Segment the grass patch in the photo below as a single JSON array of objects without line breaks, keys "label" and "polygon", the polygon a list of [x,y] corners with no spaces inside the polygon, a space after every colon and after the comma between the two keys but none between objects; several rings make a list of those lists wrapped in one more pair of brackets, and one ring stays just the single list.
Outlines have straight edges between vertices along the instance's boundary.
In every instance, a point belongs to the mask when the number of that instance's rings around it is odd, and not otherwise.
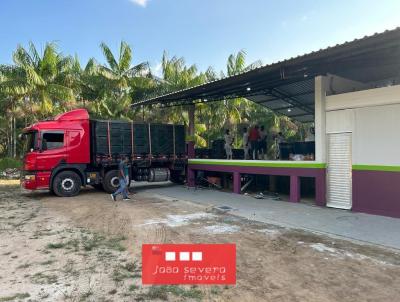
[{"label": "grass patch", "polygon": [[117,267],[113,269],[112,276],[111,276],[113,281],[118,284],[122,282],[124,280],[130,278],[132,278],[132,275],[128,272],[127,272],[120,268],[122,267]]},{"label": "grass patch", "polygon": [[56,275],[46,274],[39,272],[41,273],[37,273],[32,276],[31,277],[31,282],[35,284],[52,284],[57,282],[58,281],[58,277]]},{"label": "grass patch", "polygon": [[56,261],[54,260],[46,260],[48,261],[39,262],[40,265],[50,265],[54,263]]},{"label": "grass patch", "polygon": [[129,262],[127,263],[123,265],[122,264],[122,268],[129,272],[133,272],[135,271],[135,267],[136,267],[135,263],[131,262]]},{"label": "grass patch", "polygon": [[131,285],[130,285],[128,289],[129,289],[130,292],[137,291],[135,290],[139,289],[139,286],[138,286],[134,284],[133,284]]},{"label": "grass patch", "polygon": [[12,296],[0,297],[0,302],[12,301],[18,299],[23,299],[31,297],[29,293],[18,293]]},{"label": "grass patch", "polygon": [[126,236],[120,236],[111,238],[107,238],[104,236],[97,234],[93,234],[89,235],[82,235],[82,237],[81,242],[84,250],[87,251],[92,251],[93,249],[101,247],[113,250],[120,251],[125,251],[126,249],[121,243],[121,241],[126,240]]},{"label": "grass patch", "polygon": [[193,287],[188,289],[176,286],[169,285],[167,286],[153,286],[149,288],[148,292],[138,295],[138,298],[144,300],[144,301],[157,299],[167,301],[168,299],[168,295],[171,294],[175,296],[183,298],[199,300],[200,301],[203,297],[203,293],[198,289]]},{"label": "grass patch", "polygon": [[48,244],[47,244],[46,248],[51,249],[60,249],[65,247],[65,243],[50,243]]},{"label": "grass patch", "polygon": [[[85,252],[89,252],[99,248],[102,248],[107,250],[124,251],[127,249],[122,245],[122,241],[127,239],[125,236],[120,236],[109,238],[99,234],[95,233],[82,232],[80,238],[70,239],[72,240],[46,244],[48,245],[45,247],[48,249],[61,249],[63,248],[77,252],[81,249]],[[112,257],[111,253],[107,251],[99,251],[99,258],[105,258]]]}]

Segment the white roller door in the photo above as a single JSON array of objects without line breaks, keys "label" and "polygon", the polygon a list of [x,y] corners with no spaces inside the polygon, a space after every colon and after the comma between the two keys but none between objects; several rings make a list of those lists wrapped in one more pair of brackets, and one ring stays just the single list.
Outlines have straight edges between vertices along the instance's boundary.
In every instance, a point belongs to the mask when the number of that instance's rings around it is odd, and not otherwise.
[{"label": "white roller door", "polygon": [[334,133],[328,134],[328,163],[327,172],[327,206],[330,207],[345,209],[351,209],[352,205],[352,152],[351,148],[352,142],[352,133],[345,132],[347,133]]}]

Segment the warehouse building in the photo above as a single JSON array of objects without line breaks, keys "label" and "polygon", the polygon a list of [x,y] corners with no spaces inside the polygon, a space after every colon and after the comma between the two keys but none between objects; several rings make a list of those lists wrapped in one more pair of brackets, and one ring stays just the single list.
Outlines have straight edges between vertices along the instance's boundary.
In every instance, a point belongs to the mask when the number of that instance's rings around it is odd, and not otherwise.
[{"label": "warehouse building", "polygon": [[300,188],[304,177],[311,177],[315,179],[315,204],[325,206],[394,217],[400,217],[400,120],[400,28],[373,35],[265,66],[240,74],[187,89],[147,99],[132,106],[145,106],[155,104],[161,106],[188,105],[190,121],[189,132],[194,134],[195,103],[243,97],[300,122],[315,122],[315,159],[311,161],[275,160],[244,160],[198,159],[194,158],[193,142],[189,147],[188,186],[194,186],[196,171],[210,171],[231,173],[233,180],[233,192],[241,193],[242,176],[248,174],[271,175],[286,176],[290,178],[290,202],[299,202],[302,196]]}]

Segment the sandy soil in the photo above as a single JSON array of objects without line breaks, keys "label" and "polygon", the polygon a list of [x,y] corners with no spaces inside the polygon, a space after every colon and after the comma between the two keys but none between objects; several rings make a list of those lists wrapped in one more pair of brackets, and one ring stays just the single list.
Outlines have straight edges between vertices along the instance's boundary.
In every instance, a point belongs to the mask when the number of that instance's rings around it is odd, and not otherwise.
[{"label": "sandy soil", "polygon": [[[23,193],[16,184],[9,181],[0,181],[0,301],[149,301],[153,300],[186,301],[397,301],[400,294],[400,254],[378,247],[359,245],[297,230],[285,229],[216,212],[212,209],[191,203],[142,192],[134,195],[132,201],[112,203],[107,194],[88,189],[75,198],[58,198],[43,192]],[[230,286],[142,287],[140,277],[141,265],[140,252],[142,243],[218,243],[233,242],[237,244],[237,286]]]}]

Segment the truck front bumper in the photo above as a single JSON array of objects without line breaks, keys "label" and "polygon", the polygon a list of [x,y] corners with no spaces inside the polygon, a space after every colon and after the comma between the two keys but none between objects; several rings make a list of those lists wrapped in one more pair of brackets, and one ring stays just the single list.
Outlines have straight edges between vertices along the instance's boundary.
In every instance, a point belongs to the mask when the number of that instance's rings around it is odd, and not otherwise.
[{"label": "truck front bumper", "polygon": [[22,171],[20,181],[22,187],[29,190],[45,189],[49,189],[49,185],[51,173],[50,171]]}]

